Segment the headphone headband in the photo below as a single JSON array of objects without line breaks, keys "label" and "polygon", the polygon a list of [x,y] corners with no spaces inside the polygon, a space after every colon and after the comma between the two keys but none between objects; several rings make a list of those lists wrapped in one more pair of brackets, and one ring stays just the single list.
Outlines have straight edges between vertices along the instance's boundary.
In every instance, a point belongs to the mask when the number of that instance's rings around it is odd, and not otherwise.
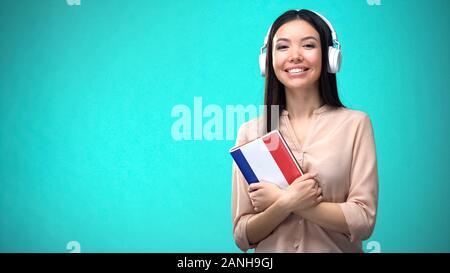
[{"label": "headphone headband", "polygon": [[[340,45],[338,41],[337,34],[332,25],[326,17],[315,11],[309,10],[321,18],[328,26],[331,32],[333,44],[339,45],[338,46],[339,50],[340,49]],[[264,39],[264,43],[262,47],[261,46],[261,51],[267,47],[268,39],[270,32],[272,28],[272,25],[271,25],[268,30],[266,35]],[[295,10],[298,12],[301,10]]]},{"label": "headphone headband", "polygon": [[[337,35],[337,34],[332,25],[327,19],[327,18],[317,12],[313,11],[310,12],[312,12],[319,16],[328,26],[330,29],[332,37],[333,43],[338,42]],[[299,11],[298,9],[297,11]]]}]

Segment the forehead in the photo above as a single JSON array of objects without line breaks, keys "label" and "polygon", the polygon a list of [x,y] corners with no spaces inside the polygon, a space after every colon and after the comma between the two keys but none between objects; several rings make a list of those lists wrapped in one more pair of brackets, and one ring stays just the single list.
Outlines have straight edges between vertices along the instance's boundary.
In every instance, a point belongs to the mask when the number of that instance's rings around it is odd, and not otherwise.
[{"label": "forehead", "polygon": [[303,20],[292,20],[282,25],[277,31],[274,37],[274,41],[275,41],[280,38],[286,38],[290,40],[300,40],[304,37],[311,36],[315,37],[318,41],[320,41],[320,37],[318,33],[314,28],[314,27],[307,22]]}]

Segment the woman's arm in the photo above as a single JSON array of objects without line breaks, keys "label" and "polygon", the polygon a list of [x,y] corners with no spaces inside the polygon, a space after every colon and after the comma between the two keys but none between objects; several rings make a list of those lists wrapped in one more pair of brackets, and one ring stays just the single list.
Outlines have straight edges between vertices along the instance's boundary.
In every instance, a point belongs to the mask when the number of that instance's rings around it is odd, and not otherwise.
[{"label": "woman's arm", "polygon": [[306,174],[292,183],[287,189],[274,194],[268,194],[268,191],[263,190],[272,187],[270,183],[257,183],[250,185],[249,190],[250,191],[249,195],[253,205],[261,203],[259,200],[268,198],[274,200],[273,204],[266,209],[259,213],[250,217],[247,223],[247,227],[246,231],[249,242],[255,244],[267,237],[271,232],[295,210],[301,208],[308,208],[322,201],[322,198],[319,191],[313,174]]},{"label": "woman's arm", "polygon": [[255,244],[259,242],[265,238],[282,222],[290,215],[291,211],[288,210],[286,205],[283,199],[279,198],[268,208],[262,212],[258,214],[251,216],[247,223],[247,234],[248,240],[251,244]]},{"label": "woman's arm", "polygon": [[341,208],[338,203],[322,202],[317,205],[306,209],[300,210],[295,210],[294,213],[299,216],[308,220],[320,226],[340,233],[349,234],[349,229],[345,217]]},{"label": "woman's arm", "polygon": [[[348,226],[345,217],[339,204],[338,203],[320,202],[317,205],[301,209],[296,208],[292,210],[293,213],[325,228],[347,234],[349,233]],[[255,210],[257,212],[263,211],[264,214],[278,200],[280,200],[285,191],[279,188],[275,184],[261,182],[261,183],[252,184],[250,187],[250,197]],[[321,195],[321,190],[319,187],[317,195]]]}]

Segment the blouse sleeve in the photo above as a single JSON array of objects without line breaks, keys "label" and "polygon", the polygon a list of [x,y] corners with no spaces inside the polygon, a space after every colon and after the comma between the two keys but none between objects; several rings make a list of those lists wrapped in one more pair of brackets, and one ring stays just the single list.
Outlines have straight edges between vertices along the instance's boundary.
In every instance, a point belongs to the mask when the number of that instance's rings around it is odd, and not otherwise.
[{"label": "blouse sleeve", "polygon": [[[246,252],[248,249],[256,247],[256,244],[250,246],[246,231],[247,223],[250,217],[255,214],[251,202],[248,192],[248,183],[233,160],[232,169],[232,213],[233,235],[236,244],[242,251]],[[243,144],[247,142],[246,135],[246,124],[244,124],[239,128],[236,144],[236,146]]]},{"label": "blouse sleeve", "polygon": [[373,129],[370,119],[366,114],[358,125],[356,132],[356,136],[353,148],[352,161],[350,177],[350,187],[348,196],[346,202],[340,204],[342,210],[349,228],[350,236],[351,241],[368,239],[372,233],[375,224],[378,200],[378,178],[376,152]]}]

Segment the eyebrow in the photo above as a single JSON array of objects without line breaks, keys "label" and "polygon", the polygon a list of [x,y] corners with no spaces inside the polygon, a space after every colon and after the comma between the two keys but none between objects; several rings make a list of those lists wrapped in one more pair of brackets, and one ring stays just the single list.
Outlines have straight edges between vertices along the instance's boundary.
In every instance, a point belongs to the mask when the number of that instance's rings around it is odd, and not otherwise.
[{"label": "eyebrow", "polygon": [[[318,43],[318,39],[316,37],[312,36],[308,36],[301,39],[301,41],[304,41],[309,39],[313,39],[317,41]],[[290,42],[290,40],[286,38],[278,38],[276,42],[278,42],[283,41]]]}]

